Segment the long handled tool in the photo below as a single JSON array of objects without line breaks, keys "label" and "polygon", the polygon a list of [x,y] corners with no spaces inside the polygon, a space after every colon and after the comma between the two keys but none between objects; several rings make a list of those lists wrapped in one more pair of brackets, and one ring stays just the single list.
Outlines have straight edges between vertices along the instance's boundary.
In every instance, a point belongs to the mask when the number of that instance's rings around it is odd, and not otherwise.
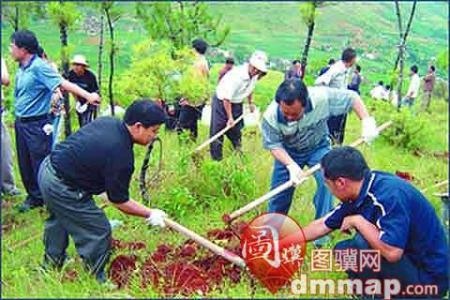
[{"label": "long handled tool", "polygon": [[193,240],[200,245],[208,249],[214,253],[239,266],[245,268],[246,265],[243,259],[239,256],[219,246],[205,238],[192,231],[172,220],[168,218],[165,218],[165,224],[169,227],[173,229],[183,235]]},{"label": "long handled tool", "polygon": [[[289,180],[262,196],[249,203],[243,207],[235,211],[228,215],[223,216],[226,223],[230,223],[235,219],[250,211],[263,203],[268,200],[275,195],[295,185],[293,181]],[[299,185],[306,181],[307,176],[308,177],[321,168],[320,164],[316,164],[303,173],[304,178],[299,184]],[[363,143],[364,143],[364,139],[361,137],[354,142],[349,146],[355,147],[358,146]],[[381,132],[393,123],[389,121],[378,127],[379,132]]]},{"label": "long handled tool", "polygon": [[240,122],[244,117],[244,115],[242,114],[235,120],[232,126],[230,126],[228,125],[216,134],[204,142],[195,149],[195,152],[198,152],[216,140],[230,129]]}]

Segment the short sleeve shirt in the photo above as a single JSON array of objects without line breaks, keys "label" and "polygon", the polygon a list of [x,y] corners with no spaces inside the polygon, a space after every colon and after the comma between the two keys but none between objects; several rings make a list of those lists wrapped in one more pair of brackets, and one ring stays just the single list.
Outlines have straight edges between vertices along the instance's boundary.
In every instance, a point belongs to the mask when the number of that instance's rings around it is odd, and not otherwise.
[{"label": "short sleeve shirt", "polygon": [[20,66],[15,77],[15,88],[14,92],[15,104],[15,115],[18,117],[27,117],[43,115],[49,112],[51,99],[53,92],[62,82],[62,77],[47,63],[40,58],[34,55],[26,66]]},{"label": "short sleeve shirt", "polygon": [[56,145],[50,156],[51,162],[56,171],[66,184],[72,187],[81,189],[92,194],[98,194],[106,192],[110,201],[117,203],[122,203],[129,200],[129,186],[134,167],[133,143],[129,132],[124,122],[115,118],[109,117],[103,117],[95,120],[82,128],[62,142]]},{"label": "short sleeve shirt", "polygon": [[[77,85],[81,88],[85,90],[90,93],[99,91],[99,89],[95,75],[89,70],[85,70],[85,73],[82,75],[77,75],[72,69],[69,73],[69,74],[67,79],[71,82]],[[80,99],[83,103],[86,102],[86,99]]]},{"label": "short sleeve shirt", "polygon": [[368,173],[365,177],[361,191],[357,200],[351,202],[347,201],[340,204],[325,217],[325,225],[332,229],[340,228],[345,217],[352,215],[360,215],[377,227],[380,232],[379,239],[387,244],[404,250],[404,255],[408,256],[413,262],[438,279],[443,279],[447,277],[448,256],[448,246],[445,240],[445,235],[443,227],[434,209],[427,199],[414,187],[406,181],[394,175],[382,172],[374,171]]},{"label": "short sleeve shirt", "polygon": [[251,94],[255,88],[258,76],[249,77],[248,68],[248,63],[240,66],[232,68],[229,72],[226,73],[220,81],[217,87],[216,92],[217,97],[221,100],[228,99],[232,103],[242,103],[244,98],[245,98]]}]

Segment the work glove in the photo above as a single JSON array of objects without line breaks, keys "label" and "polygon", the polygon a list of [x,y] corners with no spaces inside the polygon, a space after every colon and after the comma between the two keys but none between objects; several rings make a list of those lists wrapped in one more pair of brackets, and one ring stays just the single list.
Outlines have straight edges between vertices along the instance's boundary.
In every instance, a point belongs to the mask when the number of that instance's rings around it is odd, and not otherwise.
[{"label": "work glove", "polygon": [[296,185],[300,184],[303,180],[304,179],[302,175],[303,173],[303,172],[300,167],[297,163],[294,162],[286,166],[289,172],[290,180]]},{"label": "work glove", "polygon": [[152,226],[159,226],[162,228],[166,227],[165,226],[165,224],[164,220],[167,215],[165,212],[159,209],[151,209],[150,214],[150,215],[146,220],[147,223]]},{"label": "work glove", "polygon": [[367,117],[362,120],[362,137],[366,143],[370,144],[379,134],[379,131],[376,125],[375,119],[372,117]]}]

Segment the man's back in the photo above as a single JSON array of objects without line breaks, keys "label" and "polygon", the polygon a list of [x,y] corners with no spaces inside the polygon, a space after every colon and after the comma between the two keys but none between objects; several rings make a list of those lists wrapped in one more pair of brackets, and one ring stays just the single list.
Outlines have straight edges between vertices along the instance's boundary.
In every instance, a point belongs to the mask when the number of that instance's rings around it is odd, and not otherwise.
[{"label": "man's back", "polygon": [[[93,194],[97,194],[103,192],[107,188],[109,177],[112,181],[123,182],[118,184],[128,184],[129,180],[134,168],[133,143],[129,132],[124,122],[115,118],[109,117],[101,117],[83,127],[64,141],[56,145],[50,156],[52,164],[55,169],[67,182],[71,186],[82,189]],[[121,178],[114,178],[117,174]]]},{"label": "man's back", "polygon": [[393,246],[404,249],[404,254],[428,273],[438,278],[444,279],[447,278],[448,257],[448,249],[442,224],[438,218],[434,209],[428,200],[413,186],[408,182],[394,175],[375,171],[375,177],[373,185],[369,190],[368,197],[374,206],[378,206],[380,210],[378,218],[374,220],[376,225],[381,227],[381,231],[380,238],[385,242]]}]

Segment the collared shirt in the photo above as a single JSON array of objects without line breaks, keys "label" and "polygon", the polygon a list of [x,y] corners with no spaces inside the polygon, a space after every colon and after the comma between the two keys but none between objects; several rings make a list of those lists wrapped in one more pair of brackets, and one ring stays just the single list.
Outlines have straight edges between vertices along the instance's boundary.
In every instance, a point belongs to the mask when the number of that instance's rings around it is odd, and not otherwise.
[{"label": "collared shirt", "polygon": [[[83,75],[78,75],[74,70],[70,70],[67,79],[71,82],[90,93],[94,92],[98,93],[99,89],[95,75],[91,71],[86,69]],[[83,103],[85,103],[86,99],[77,96],[76,98]]]},{"label": "collared shirt", "polygon": [[282,113],[278,103],[273,101],[263,115],[262,129],[263,137],[263,145],[265,149],[271,150],[281,148],[298,153],[312,151],[321,143],[327,140],[329,133],[327,123],[327,119],[331,116],[335,116],[347,113],[351,109],[353,102],[358,96],[356,92],[349,90],[344,90],[326,87],[308,87],[308,92],[310,100],[310,105],[305,108],[305,112],[303,116],[300,120],[292,122],[287,122]]},{"label": "collared shirt", "polygon": [[218,99],[222,100],[227,99],[232,103],[242,103],[244,98],[245,98],[251,94],[255,88],[258,76],[254,76],[250,79],[249,70],[249,66],[247,63],[240,66],[235,67],[225,74],[223,78],[220,81],[217,87],[216,92]]},{"label": "collared shirt", "polygon": [[410,95],[411,98],[416,98],[418,95],[419,90],[420,86],[420,78],[418,74],[413,74],[415,75],[412,75],[408,90],[407,95]]},{"label": "collared shirt", "polygon": [[57,145],[50,155],[50,159],[53,167],[66,183],[71,187],[81,189],[91,194],[99,194],[106,191],[109,200],[115,203],[122,203],[129,200],[129,185],[134,169],[134,161],[133,144],[131,136],[124,122],[118,119],[111,117],[101,117],[86,125],[63,141]]},{"label": "collared shirt", "polygon": [[323,74],[316,79],[315,85],[323,85],[328,86],[334,88],[347,89],[347,83],[346,83],[349,70],[344,64],[344,63],[341,59],[335,63]]},{"label": "collared shirt", "polygon": [[15,102],[15,115],[18,117],[26,117],[43,115],[49,112],[51,99],[53,92],[62,82],[62,77],[47,63],[35,55],[33,55],[30,61],[27,65],[18,68],[15,78],[15,88],[14,92]]},{"label": "collared shirt", "polygon": [[377,171],[371,171],[365,176],[359,196],[356,200],[343,202],[325,216],[325,225],[331,229],[336,229],[340,228],[345,217],[352,215],[360,215],[379,229],[380,233],[379,239],[391,246],[403,249],[406,256],[411,259],[416,266],[430,274],[438,281],[447,281],[448,256],[449,250],[445,238],[444,229],[434,209],[427,199],[413,186],[408,182],[394,175]]}]

